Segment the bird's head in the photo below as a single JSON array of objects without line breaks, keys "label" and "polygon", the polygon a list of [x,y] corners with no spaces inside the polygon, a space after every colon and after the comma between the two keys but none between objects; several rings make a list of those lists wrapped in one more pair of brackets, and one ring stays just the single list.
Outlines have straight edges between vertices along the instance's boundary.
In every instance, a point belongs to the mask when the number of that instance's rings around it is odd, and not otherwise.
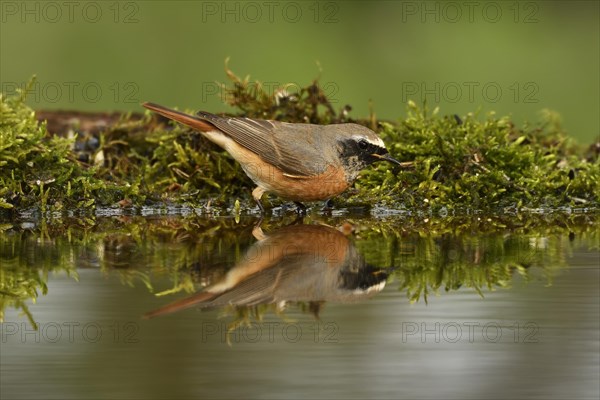
[{"label": "bird's head", "polygon": [[359,172],[366,167],[371,164],[378,161],[388,161],[400,165],[402,163],[391,157],[382,139],[374,132],[363,126],[355,124],[347,124],[349,129],[346,131],[346,135],[338,140],[339,157],[351,180],[355,179]]}]

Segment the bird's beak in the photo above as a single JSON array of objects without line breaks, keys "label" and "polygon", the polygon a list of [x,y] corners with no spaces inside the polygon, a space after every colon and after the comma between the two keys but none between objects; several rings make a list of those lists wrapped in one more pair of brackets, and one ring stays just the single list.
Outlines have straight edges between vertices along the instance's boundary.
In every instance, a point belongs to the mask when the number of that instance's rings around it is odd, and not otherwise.
[{"label": "bird's beak", "polygon": [[394,163],[398,165],[402,165],[402,163],[395,159],[391,157],[389,153],[383,154],[383,155],[375,153],[372,154],[372,156],[378,159],[384,161],[382,160],[388,161]]}]

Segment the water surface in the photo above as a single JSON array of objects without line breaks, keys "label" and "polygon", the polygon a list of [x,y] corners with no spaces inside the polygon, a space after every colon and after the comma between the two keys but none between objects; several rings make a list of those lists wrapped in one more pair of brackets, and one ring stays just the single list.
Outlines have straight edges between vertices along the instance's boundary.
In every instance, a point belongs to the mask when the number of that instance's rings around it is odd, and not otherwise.
[{"label": "water surface", "polygon": [[[0,340],[0,398],[233,398],[597,398],[599,394],[600,315],[598,229],[595,219],[581,215],[565,228],[551,220],[547,226],[532,227],[516,218],[511,222],[474,217],[465,222],[418,224],[400,217],[372,219],[342,216],[305,218],[304,225],[290,217],[265,220],[257,231],[255,218],[133,217],[120,216],[57,224],[31,222],[3,225],[0,248],[3,320]],[[29,298],[37,291],[35,305]]]}]

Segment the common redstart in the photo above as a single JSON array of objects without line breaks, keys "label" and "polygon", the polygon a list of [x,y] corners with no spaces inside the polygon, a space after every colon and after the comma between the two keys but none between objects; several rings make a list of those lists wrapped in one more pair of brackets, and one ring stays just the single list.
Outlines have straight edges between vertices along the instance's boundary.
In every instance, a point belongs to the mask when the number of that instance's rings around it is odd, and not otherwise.
[{"label": "common redstart", "polygon": [[196,116],[187,114],[152,103],[146,102],[143,106],[161,115],[193,128],[228,152],[234,159],[238,161],[245,172],[257,186],[252,193],[262,213],[264,209],[260,201],[263,194],[270,192],[284,199],[293,201],[303,210],[302,202],[322,200],[326,200],[343,192],[354,182],[360,171],[373,162],[385,160],[401,165],[401,163],[390,156],[383,141],[371,130],[363,126],[352,123],[322,125],[298,123],[289,123],[271,120],[231,117],[221,117],[207,112],[199,111]]},{"label": "common redstart", "polygon": [[175,312],[195,306],[203,309],[230,306],[254,306],[262,304],[276,304],[281,305],[287,302],[332,302],[341,303],[356,302],[370,297],[384,288],[388,275],[386,270],[368,265],[351,241],[340,231],[331,227],[319,225],[291,225],[279,229],[266,236],[260,227],[254,228],[253,234],[259,240],[249,248],[239,262],[221,278],[198,293],[182,299],[145,314],[146,319]]}]

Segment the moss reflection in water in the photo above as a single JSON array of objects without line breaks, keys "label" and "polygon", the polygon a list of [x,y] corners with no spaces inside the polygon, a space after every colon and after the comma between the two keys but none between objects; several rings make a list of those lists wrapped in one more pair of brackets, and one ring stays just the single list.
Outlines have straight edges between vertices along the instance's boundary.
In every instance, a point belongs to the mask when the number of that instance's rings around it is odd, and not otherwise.
[{"label": "moss reflection in water", "polygon": [[[192,293],[219,281],[243,258],[245,253],[256,240],[252,237],[253,219],[242,219],[239,224],[230,218],[207,219],[194,216],[190,217],[149,218],[137,217],[99,218],[84,225],[74,221],[27,226],[3,225],[0,235],[0,315],[3,319],[7,306],[21,310],[33,324],[34,319],[27,306],[27,300],[36,300],[40,294],[46,294],[49,273],[65,273],[77,280],[77,269],[97,268],[105,274],[118,275],[122,283],[128,285],[143,284],[151,291],[158,290],[157,294],[165,296],[165,304],[174,300],[173,294],[181,291]],[[541,276],[550,284],[557,270],[566,267],[566,259],[574,245],[598,243],[598,233],[595,216],[558,214],[542,216],[533,223],[531,219],[520,221],[517,216],[505,219],[469,218],[447,218],[430,221],[422,218],[366,219],[327,218],[319,222],[307,217],[303,223],[325,223],[337,227],[348,221],[355,229],[349,238],[367,264],[389,270],[389,280],[405,291],[410,301],[427,300],[429,295],[441,288],[447,291],[468,287],[480,294],[498,287],[508,287],[516,273],[526,278]],[[222,310],[235,318],[234,326],[249,320],[260,320],[265,312],[281,313],[283,309],[281,301],[277,304],[230,305]],[[306,301],[289,301],[302,311],[317,315],[325,298]],[[291,221],[271,219],[262,224],[267,236],[283,229]],[[152,281],[165,276],[173,283],[170,288],[155,288]]]},{"label": "moss reflection in water", "polygon": [[0,321],[4,321],[4,313],[7,306],[13,307],[22,311],[27,317],[32,325],[36,326],[34,319],[25,301],[30,299],[35,302],[40,292],[45,295],[47,290],[48,273],[54,271],[62,271],[77,280],[77,274],[73,261],[76,257],[75,250],[68,238],[60,236],[52,236],[43,228],[37,231],[23,231],[10,229],[8,225],[4,225],[0,237]]}]

